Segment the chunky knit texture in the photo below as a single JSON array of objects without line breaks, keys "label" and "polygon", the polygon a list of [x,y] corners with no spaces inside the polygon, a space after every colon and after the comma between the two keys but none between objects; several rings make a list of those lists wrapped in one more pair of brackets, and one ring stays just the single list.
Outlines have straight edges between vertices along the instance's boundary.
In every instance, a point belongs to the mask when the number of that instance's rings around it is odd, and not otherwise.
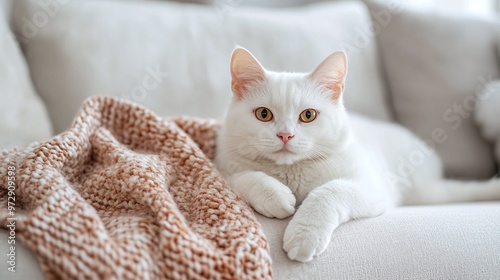
[{"label": "chunky knit texture", "polygon": [[31,145],[25,148],[2,151],[0,155],[0,201],[1,205],[0,220],[4,226],[9,216],[7,210],[7,171],[9,166],[16,167],[16,236],[36,253],[43,270],[49,279],[270,279],[272,274],[267,242],[263,233],[251,210],[227,185],[210,160],[214,153],[215,137],[218,124],[215,120],[187,118],[162,119],[143,107],[109,97],[94,97],[85,102],[71,127],[65,132],[44,143]]}]

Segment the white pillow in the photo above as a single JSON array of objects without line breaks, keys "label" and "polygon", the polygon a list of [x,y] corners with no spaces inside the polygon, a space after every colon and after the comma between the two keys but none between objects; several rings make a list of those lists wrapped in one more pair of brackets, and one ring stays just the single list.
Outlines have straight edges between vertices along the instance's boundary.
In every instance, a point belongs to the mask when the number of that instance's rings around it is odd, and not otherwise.
[{"label": "white pillow", "polygon": [[403,124],[429,143],[433,144],[443,160],[446,174],[451,177],[474,178],[488,178],[496,173],[492,147],[481,135],[472,117],[477,90],[490,80],[499,78],[500,74],[496,51],[496,39],[500,31],[500,18],[469,18],[463,15],[459,16],[436,14],[428,11],[424,12],[405,7],[397,9],[367,0],[375,21],[383,26],[377,37],[387,75],[389,87],[397,119]]},{"label": "white pillow", "polygon": [[0,110],[1,114],[0,123],[0,149],[9,148],[15,146],[23,146],[32,142],[45,140],[51,137],[52,129],[50,121],[43,103],[34,91],[30,78],[28,70],[20,49],[13,35],[8,26],[5,16],[4,7],[0,7],[0,105]]},{"label": "white pillow", "polygon": [[[386,103],[385,90],[379,67],[376,45],[374,40],[362,41],[359,31],[369,28],[370,18],[364,5],[358,2],[322,4],[306,7],[279,10],[250,8],[237,8],[225,11],[209,6],[176,3],[145,1],[72,1],[64,5],[39,28],[35,24],[33,15],[42,10],[40,1],[16,1],[14,24],[19,34],[30,38],[24,49],[38,91],[46,102],[57,133],[67,128],[83,100],[90,95],[105,94],[124,97],[142,104],[162,115],[191,115],[203,117],[222,117],[231,96],[230,87],[229,58],[232,50],[237,44],[247,48],[267,67],[273,70],[310,71],[328,55],[338,49],[347,48],[350,53],[350,73],[347,80],[346,99],[347,106],[353,110],[381,119],[391,119]],[[31,27],[23,18],[31,19]]]},{"label": "white pillow", "polygon": [[11,8],[12,3],[11,0],[4,0],[0,1],[0,12],[4,13],[7,20],[7,22],[10,18]]}]

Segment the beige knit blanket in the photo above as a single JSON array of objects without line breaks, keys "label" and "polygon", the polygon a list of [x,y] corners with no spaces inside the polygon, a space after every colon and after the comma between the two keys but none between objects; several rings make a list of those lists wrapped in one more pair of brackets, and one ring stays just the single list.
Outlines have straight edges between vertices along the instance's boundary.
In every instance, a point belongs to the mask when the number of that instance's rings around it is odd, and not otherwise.
[{"label": "beige knit blanket", "polygon": [[[228,186],[211,162],[214,150],[217,121],[188,118],[162,119],[143,107],[109,97],[94,97],[85,102],[71,127],[65,132],[44,143],[32,145],[23,149],[2,151],[0,155],[0,221],[4,226],[15,219],[15,238],[29,247],[37,256],[43,271],[48,279],[271,279],[271,262],[266,239],[252,212]],[[10,196],[16,199],[10,210],[7,203]],[[9,187],[15,187],[15,192],[8,192]]]}]

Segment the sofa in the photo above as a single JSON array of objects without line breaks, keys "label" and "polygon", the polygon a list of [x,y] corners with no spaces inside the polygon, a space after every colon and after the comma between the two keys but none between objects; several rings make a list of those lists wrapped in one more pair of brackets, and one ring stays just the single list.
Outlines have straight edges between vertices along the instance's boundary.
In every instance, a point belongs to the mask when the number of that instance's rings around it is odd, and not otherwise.
[{"label": "sofa", "polygon": [[[346,51],[349,61],[349,72],[346,84],[345,102],[347,109],[376,119],[399,123],[407,127],[436,149],[443,159],[447,177],[469,180],[484,180],[497,175],[500,159],[500,18],[496,16],[479,18],[455,14],[451,15],[416,10],[400,1],[353,1],[325,2],[281,8],[246,6],[240,1],[216,1],[212,4],[179,3],[166,1],[60,0],[34,1],[1,1],[0,26],[0,112],[0,148],[5,149],[45,141],[67,129],[84,100],[93,95],[111,95],[139,104],[162,116],[186,115],[207,118],[222,118],[231,97],[228,65],[232,49],[238,45],[248,48],[268,69],[287,71],[309,71],[327,55],[338,49]],[[266,236],[272,260],[273,278],[278,279],[500,279],[500,201],[455,204],[399,207],[377,218],[357,220],[341,225],[333,234],[331,243],[323,254],[308,263],[290,262],[282,248],[283,232],[290,219],[271,219],[255,214]],[[9,257],[1,253],[0,279],[45,279],[34,254],[22,243],[17,246],[17,270],[14,274],[5,268]],[[0,252],[8,252],[8,230],[0,229]]]}]

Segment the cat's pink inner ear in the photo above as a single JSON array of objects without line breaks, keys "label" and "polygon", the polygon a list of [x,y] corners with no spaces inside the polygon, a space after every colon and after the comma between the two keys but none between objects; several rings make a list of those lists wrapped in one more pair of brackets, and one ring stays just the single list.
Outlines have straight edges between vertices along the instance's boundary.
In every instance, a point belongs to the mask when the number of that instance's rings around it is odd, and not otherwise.
[{"label": "cat's pink inner ear", "polygon": [[242,98],[246,92],[247,86],[258,81],[262,81],[265,77],[264,69],[251,53],[245,49],[241,48],[237,48],[233,51],[230,65],[231,69],[232,83],[232,91],[237,97]]},{"label": "cat's pink inner ear", "polygon": [[316,82],[323,85],[333,93],[332,97],[335,101],[339,98],[344,90],[345,84],[345,80],[347,73],[347,58],[345,52],[341,51],[337,51],[329,56],[322,62],[316,68],[311,74],[311,78]]}]

